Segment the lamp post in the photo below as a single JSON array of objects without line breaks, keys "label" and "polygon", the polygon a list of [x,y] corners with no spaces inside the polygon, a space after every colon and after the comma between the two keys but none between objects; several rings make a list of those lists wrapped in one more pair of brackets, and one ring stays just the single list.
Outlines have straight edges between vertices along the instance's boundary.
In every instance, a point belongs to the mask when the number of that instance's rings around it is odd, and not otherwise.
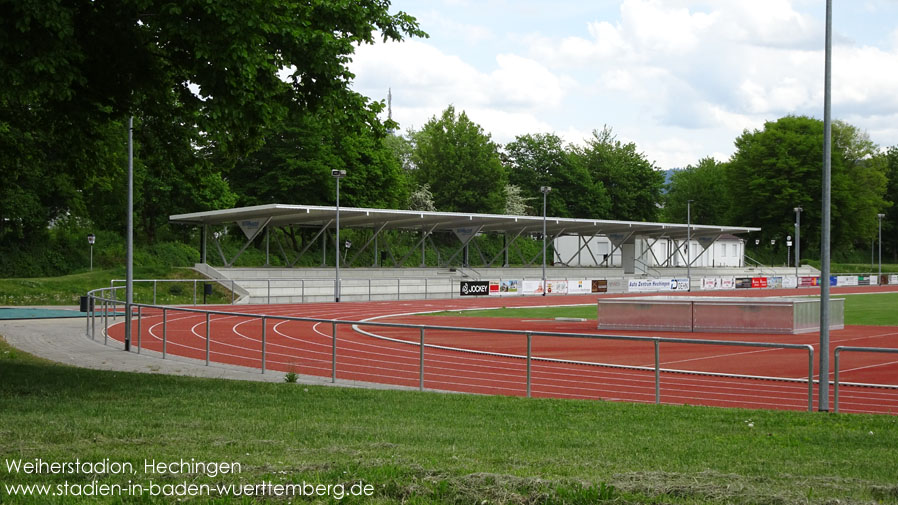
[{"label": "lamp post", "polygon": [[92,271],[92,254],[93,246],[95,242],[95,235],[91,233],[86,237],[90,246],[90,271]]},{"label": "lamp post", "polygon": [[[332,171],[332,175],[336,180],[336,233],[335,244],[340,244],[340,180],[346,176],[346,170],[336,170],[336,169]],[[340,262],[341,260],[338,245],[335,249],[335,302],[340,302]]]},{"label": "lamp post", "polygon": [[543,236],[542,259],[542,296],[546,296],[547,289],[546,270],[546,234],[547,194],[551,191],[551,187],[547,186],[541,186],[540,191],[543,195],[543,230],[542,234]]},{"label": "lamp post", "polygon": [[803,209],[801,206],[793,208],[796,215],[795,228],[795,271],[797,286],[800,285],[799,279],[799,275],[798,271],[800,263],[800,216]]},{"label": "lamp post", "polygon": [[691,221],[691,203],[695,200],[687,200],[687,241],[686,245],[687,267],[687,291],[691,291]]},{"label": "lamp post", "polygon": [[791,257],[792,235],[787,235],[786,239],[787,249],[787,261],[786,265],[788,268]]},{"label": "lamp post", "polygon": [[878,250],[879,248],[878,256],[879,262],[877,285],[881,279],[882,275],[882,259],[881,255],[882,243],[882,235],[881,231],[882,225],[882,219],[886,216],[882,213],[877,214],[878,220],[878,225],[879,243]]}]

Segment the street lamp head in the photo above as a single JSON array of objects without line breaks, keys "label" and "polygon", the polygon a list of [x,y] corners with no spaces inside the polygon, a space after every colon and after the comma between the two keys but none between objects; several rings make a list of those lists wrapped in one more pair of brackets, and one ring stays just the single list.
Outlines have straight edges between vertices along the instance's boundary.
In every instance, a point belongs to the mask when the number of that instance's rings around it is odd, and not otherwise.
[{"label": "street lamp head", "polygon": [[803,211],[803,208],[800,206],[794,208],[794,212],[799,213]]},{"label": "street lamp head", "polygon": [[881,213],[880,213],[876,215],[878,216],[877,217],[881,220],[885,217],[885,214]]},{"label": "street lamp head", "polygon": [[550,193],[549,192],[553,189],[549,186],[541,186],[540,188],[540,192],[544,194]]},{"label": "street lamp head", "polygon": [[88,234],[87,239],[89,244],[92,245],[95,243],[95,235],[91,233],[92,234]]},{"label": "street lamp head", "polygon": [[331,173],[332,176],[336,178],[342,178],[346,176],[346,170],[343,170],[333,169]]}]

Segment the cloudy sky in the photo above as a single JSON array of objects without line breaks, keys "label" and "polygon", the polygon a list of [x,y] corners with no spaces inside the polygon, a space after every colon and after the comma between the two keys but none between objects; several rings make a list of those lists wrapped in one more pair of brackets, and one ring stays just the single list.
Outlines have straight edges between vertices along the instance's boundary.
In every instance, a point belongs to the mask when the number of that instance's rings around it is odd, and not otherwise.
[{"label": "cloudy sky", "polygon": [[[660,168],[683,167],[709,155],[725,161],[733,152],[733,140],[746,129],[761,129],[764,122],[794,113],[822,118],[823,94],[825,0],[393,0],[391,11],[402,10],[416,17],[430,38],[358,47],[351,69],[357,77],[353,88],[374,100],[386,99],[387,89],[392,88],[392,112],[402,129],[419,127],[453,103],[502,144],[524,133],[555,132],[570,142],[578,142],[607,124],[621,139],[634,142]],[[898,145],[898,0],[834,0],[833,116],[864,129],[882,147]]]}]

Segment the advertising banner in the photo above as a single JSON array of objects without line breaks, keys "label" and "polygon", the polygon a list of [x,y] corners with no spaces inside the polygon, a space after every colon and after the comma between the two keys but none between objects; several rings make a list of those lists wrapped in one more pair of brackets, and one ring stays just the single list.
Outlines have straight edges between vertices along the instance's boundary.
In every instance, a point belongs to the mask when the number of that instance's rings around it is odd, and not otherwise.
[{"label": "advertising banner", "polygon": [[898,284],[898,275],[889,275],[888,278],[888,284]]},{"label": "advertising banner", "polygon": [[575,280],[573,281],[569,281],[568,288],[568,294],[587,294],[591,293],[591,285],[590,281],[586,280]]},{"label": "advertising banner", "polygon": [[721,280],[721,289],[730,290],[735,289],[736,285],[736,281],[734,277],[722,277]]},{"label": "advertising banner", "polygon": [[767,285],[766,287],[770,288],[774,288],[778,289],[783,288],[783,277],[767,277]]},{"label": "advertising banner", "polygon": [[530,280],[524,280],[521,285],[522,289],[522,294],[527,295],[537,295],[542,294],[543,285],[541,280],[534,281]]},{"label": "advertising banner", "polygon": [[547,294],[568,294],[568,281],[564,280],[547,280],[546,285]]},{"label": "advertising banner", "polygon": [[782,288],[798,288],[798,277],[794,276],[789,276],[783,277],[782,282]]},{"label": "advertising banner", "polygon": [[492,296],[496,296],[500,294],[500,286],[498,281],[490,281],[489,286],[489,294]]},{"label": "advertising banner", "polygon": [[662,278],[649,278],[647,279],[630,279],[628,282],[628,292],[652,292],[675,291],[688,291],[688,279]]},{"label": "advertising banner", "polygon": [[800,277],[799,287],[815,287],[819,286],[819,277],[802,276],[804,277]]},{"label": "advertising banner", "polygon": [[591,293],[604,293],[608,291],[608,285],[607,280],[591,280]]},{"label": "advertising banner", "polygon": [[767,278],[765,277],[753,277],[755,278],[751,278],[751,288],[766,288],[768,287],[767,282]]},{"label": "advertising banner", "polygon": [[858,286],[858,276],[836,276],[836,286]]},{"label": "advertising banner", "polygon": [[717,277],[712,277],[710,278],[706,277],[702,277],[701,288],[704,290],[717,290],[721,289],[721,278]]},{"label": "advertising banner", "polygon": [[518,295],[520,288],[520,280],[502,280],[499,286],[499,294],[504,296],[507,295]]},{"label": "advertising banner", "polygon": [[871,276],[859,276],[858,275],[857,280],[859,286],[867,286],[871,285]]},{"label": "advertising banner", "polygon": [[460,296],[484,296],[489,294],[490,285],[490,281],[462,281],[460,284]]},{"label": "advertising banner", "polygon": [[736,288],[739,289],[747,288],[751,288],[753,283],[753,279],[749,277],[745,277],[741,278],[735,278],[736,284]]}]

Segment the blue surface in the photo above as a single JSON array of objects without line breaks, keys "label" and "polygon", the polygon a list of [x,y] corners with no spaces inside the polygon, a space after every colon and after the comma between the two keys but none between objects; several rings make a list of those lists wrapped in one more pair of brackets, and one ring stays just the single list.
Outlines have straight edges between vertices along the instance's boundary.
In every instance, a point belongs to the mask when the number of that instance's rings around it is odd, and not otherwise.
[{"label": "blue surface", "polygon": [[75,309],[56,309],[34,308],[22,308],[15,307],[11,308],[0,308],[0,320],[21,319],[38,319],[61,318],[70,318],[85,317],[86,313],[81,312]]}]

